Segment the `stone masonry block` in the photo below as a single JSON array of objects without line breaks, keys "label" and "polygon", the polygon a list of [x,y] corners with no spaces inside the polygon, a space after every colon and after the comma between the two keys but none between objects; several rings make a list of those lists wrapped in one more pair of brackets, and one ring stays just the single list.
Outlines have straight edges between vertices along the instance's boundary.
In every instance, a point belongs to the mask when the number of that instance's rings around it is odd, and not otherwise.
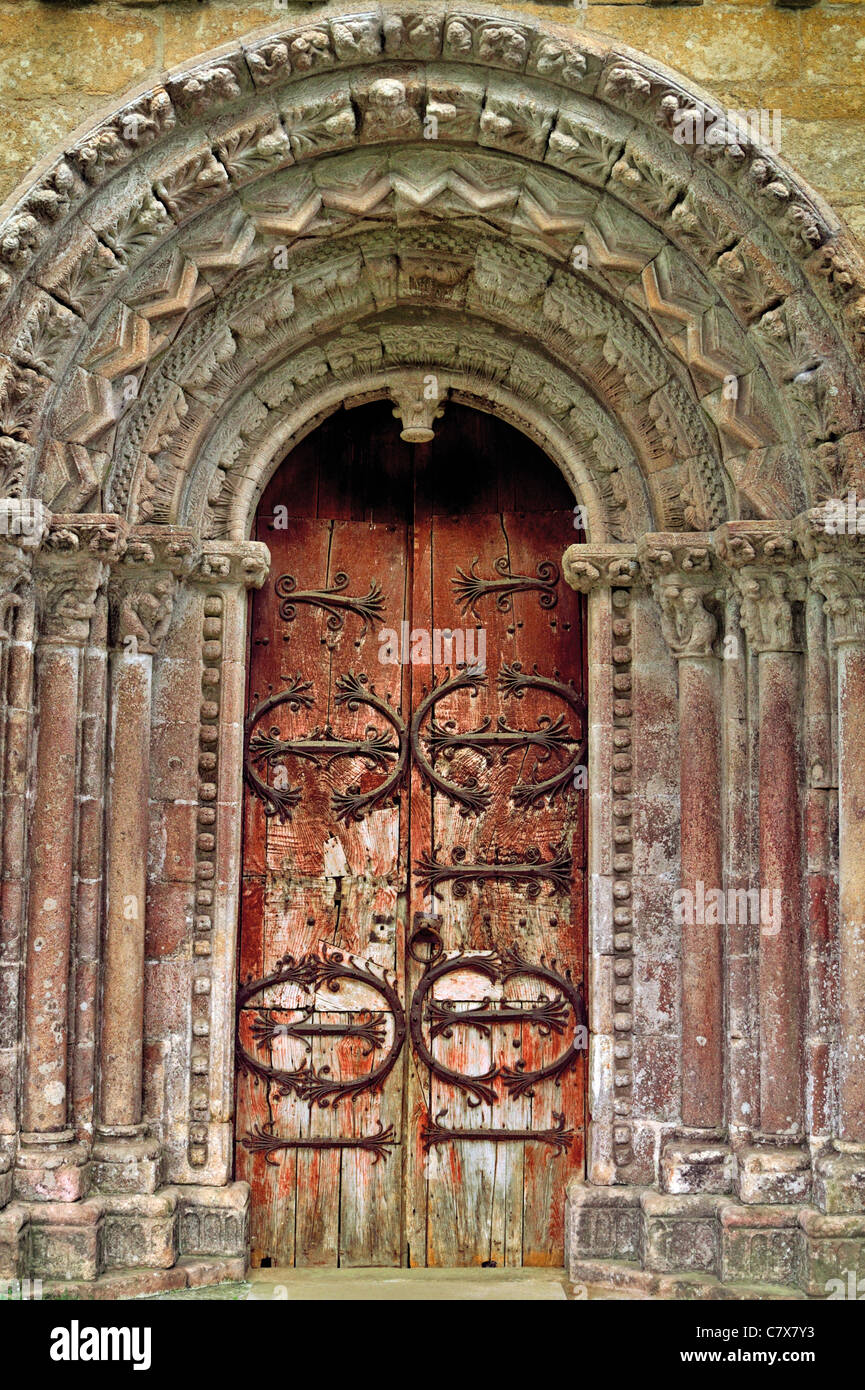
[{"label": "stone masonry block", "polygon": [[48,1279],[95,1279],[100,1273],[100,1226],[103,1208],[99,1201],[85,1200],[71,1203],[34,1203],[31,1209],[31,1275]]},{"label": "stone masonry block", "polygon": [[151,1196],[141,1194],[106,1197],[103,1202],[104,1213],[102,1225],[102,1262],[105,1268],[171,1268],[177,1259],[175,1237],[177,1198],[170,1189]]},{"label": "stone masonry block", "polygon": [[179,1220],[179,1248],[184,1256],[197,1255],[246,1256],[248,1243],[249,1185],[242,1182],[236,1182],[222,1188],[213,1187],[179,1186],[174,1189],[178,1202]]},{"label": "stone masonry block", "polygon": [[566,1266],[585,1257],[636,1261],[639,1254],[641,1215],[638,1188],[594,1187],[578,1182],[569,1184],[566,1202],[565,1229]]},{"label": "stone masonry block", "polygon": [[716,1273],[720,1262],[720,1235],[717,1217],[718,1199],[704,1195],[671,1196],[647,1191],[641,1198],[643,1221],[641,1247],[643,1268],[659,1272],[678,1271],[700,1271]]},{"label": "stone masonry block", "polygon": [[721,1235],[721,1277],[724,1281],[797,1285],[801,1278],[804,1255],[804,1237],[799,1224],[799,1210],[794,1207],[768,1206],[744,1206],[731,1202],[720,1209]]}]

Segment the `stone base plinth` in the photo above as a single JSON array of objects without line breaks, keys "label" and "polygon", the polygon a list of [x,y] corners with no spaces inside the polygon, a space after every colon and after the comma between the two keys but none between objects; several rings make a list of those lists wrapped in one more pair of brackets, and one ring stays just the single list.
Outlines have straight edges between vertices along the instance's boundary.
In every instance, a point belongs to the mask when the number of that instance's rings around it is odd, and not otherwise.
[{"label": "stone base plinth", "polygon": [[154,1193],[96,1193],[78,1202],[16,1201],[0,1211],[0,1278],[41,1278],[45,1296],[59,1296],[56,1290],[65,1290],[70,1297],[126,1297],[204,1282],[243,1278],[247,1263],[249,1187],[239,1181],[221,1188],[171,1186]]},{"label": "stone base plinth", "polygon": [[80,1300],[107,1300],[128,1299],[229,1282],[235,1283],[244,1280],[247,1270],[247,1260],[245,1256],[224,1259],[182,1258],[171,1269],[112,1270],[91,1281],[43,1281],[41,1293],[43,1299]]},{"label": "stone base plinth", "polygon": [[601,1187],[574,1181],[569,1187],[566,1206],[565,1257],[569,1278],[576,1283],[609,1283],[611,1288],[632,1289],[634,1296],[683,1297],[790,1297],[847,1298],[849,1288],[865,1287],[865,1214],[827,1215],[809,1204],[747,1203],[719,1194],[668,1194],[645,1188]]},{"label": "stone base plinth", "polygon": [[761,1205],[770,1204],[788,1204],[809,1201],[811,1192],[811,1159],[807,1149],[796,1147],[783,1148],[749,1147],[737,1153],[736,1194],[741,1202]]},{"label": "stone base plinth", "polygon": [[826,1214],[860,1213],[865,1212],[865,1152],[847,1153],[833,1151],[822,1152],[814,1163],[814,1200],[817,1207]]},{"label": "stone base plinth", "polygon": [[75,1203],[86,1197],[91,1186],[91,1167],[86,1146],[60,1139],[56,1141],[22,1136],[22,1143],[17,1155],[13,1178],[13,1191],[16,1198],[25,1201],[41,1201],[51,1203]]},{"label": "stone base plinth", "polygon": [[101,1135],[97,1139],[93,1148],[92,1178],[94,1190],[101,1193],[122,1194],[154,1194],[162,1183],[163,1163],[161,1146],[157,1140],[140,1137],[118,1137]]},{"label": "stone base plinth", "polygon": [[673,1195],[680,1195],[692,1193],[709,1193],[722,1194],[731,1192],[733,1164],[731,1152],[726,1144],[688,1140],[669,1143],[663,1152],[661,1159],[661,1185],[664,1192]]}]

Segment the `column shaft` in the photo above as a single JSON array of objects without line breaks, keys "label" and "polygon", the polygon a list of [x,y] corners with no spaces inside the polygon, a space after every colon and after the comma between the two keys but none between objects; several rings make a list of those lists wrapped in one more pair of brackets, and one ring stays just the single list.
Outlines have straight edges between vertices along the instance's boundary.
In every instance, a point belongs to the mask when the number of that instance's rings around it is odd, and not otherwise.
[{"label": "column shaft", "polygon": [[865,1144],[865,645],[861,641],[838,644],[839,759],[840,957],[840,1020],[839,1059],[840,1139],[855,1144]]},{"label": "column shaft", "polygon": [[[723,888],[721,752],[721,691],[718,659],[710,657],[682,657],[679,663],[681,839],[681,886],[699,900],[701,891]],[[682,929],[683,1012],[682,1021],[682,1118],[684,1125],[711,1129],[723,1125],[723,925],[702,923],[685,920]]]},{"label": "column shaft", "polygon": [[31,830],[31,865],[26,972],[23,1126],[27,1132],[43,1134],[65,1131],[67,1120],[68,986],[75,830],[75,795],[80,651],[76,647],[40,642],[37,652],[37,694],[39,727],[35,793]]},{"label": "column shaft", "polygon": [[[800,791],[800,697],[801,657],[797,652],[763,650],[759,656],[759,847],[761,906],[759,972],[761,1055],[761,1087],[760,1130],[765,1134],[801,1137],[803,1114],[801,998],[802,932],[801,890],[802,850]],[[769,901],[771,921],[764,920],[763,903]]]},{"label": "column shaft", "polygon": [[152,657],[147,653],[132,654],[112,652],[110,671],[110,745],[107,856],[106,932],[103,959],[100,1119],[103,1127],[135,1127],[141,1118],[144,952],[149,785],[150,716]]}]

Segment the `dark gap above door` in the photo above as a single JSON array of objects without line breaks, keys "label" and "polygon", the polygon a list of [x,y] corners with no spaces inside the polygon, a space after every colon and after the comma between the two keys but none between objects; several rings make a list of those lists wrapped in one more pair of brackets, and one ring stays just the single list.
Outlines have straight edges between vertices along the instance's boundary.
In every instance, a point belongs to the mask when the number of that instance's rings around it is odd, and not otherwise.
[{"label": "dark gap above door", "polygon": [[436,438],[426,446],[402,442],[391,402],[378,401],[347,411],[340,409],[297,445],[266,488],[257,514],[265,532],[277,506],[287,507],[287,517],[369,521],[379,523],[413,521],[416,516],[489,514],[494,512],[569,510],[575,501],[563,474],[540,448],[505,422],[458,404],[447,404],[443,418],[436,422]]}]

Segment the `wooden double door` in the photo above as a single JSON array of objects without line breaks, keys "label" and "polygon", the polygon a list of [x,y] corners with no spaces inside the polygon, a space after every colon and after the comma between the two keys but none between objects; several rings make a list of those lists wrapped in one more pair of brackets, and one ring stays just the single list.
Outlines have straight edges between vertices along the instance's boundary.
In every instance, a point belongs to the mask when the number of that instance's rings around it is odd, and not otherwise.
[{"label": "wooden double door", "polygon": [[583,1171],[586,1035],[582,985],[585,945],[585,733],[583,601],[561,579],[561,554],[576,537],[571,494],[548,458],[502,423],[454,405],[431,445],[403,445],[386,405],[338,414],[290,454],[261,499],[256,534],[272,550],[271,576],[252,601],[244,759],[244,844],[238,999],[236,1175],[252,1183],[252,1265],[560,1265],[566,1182]]}]

